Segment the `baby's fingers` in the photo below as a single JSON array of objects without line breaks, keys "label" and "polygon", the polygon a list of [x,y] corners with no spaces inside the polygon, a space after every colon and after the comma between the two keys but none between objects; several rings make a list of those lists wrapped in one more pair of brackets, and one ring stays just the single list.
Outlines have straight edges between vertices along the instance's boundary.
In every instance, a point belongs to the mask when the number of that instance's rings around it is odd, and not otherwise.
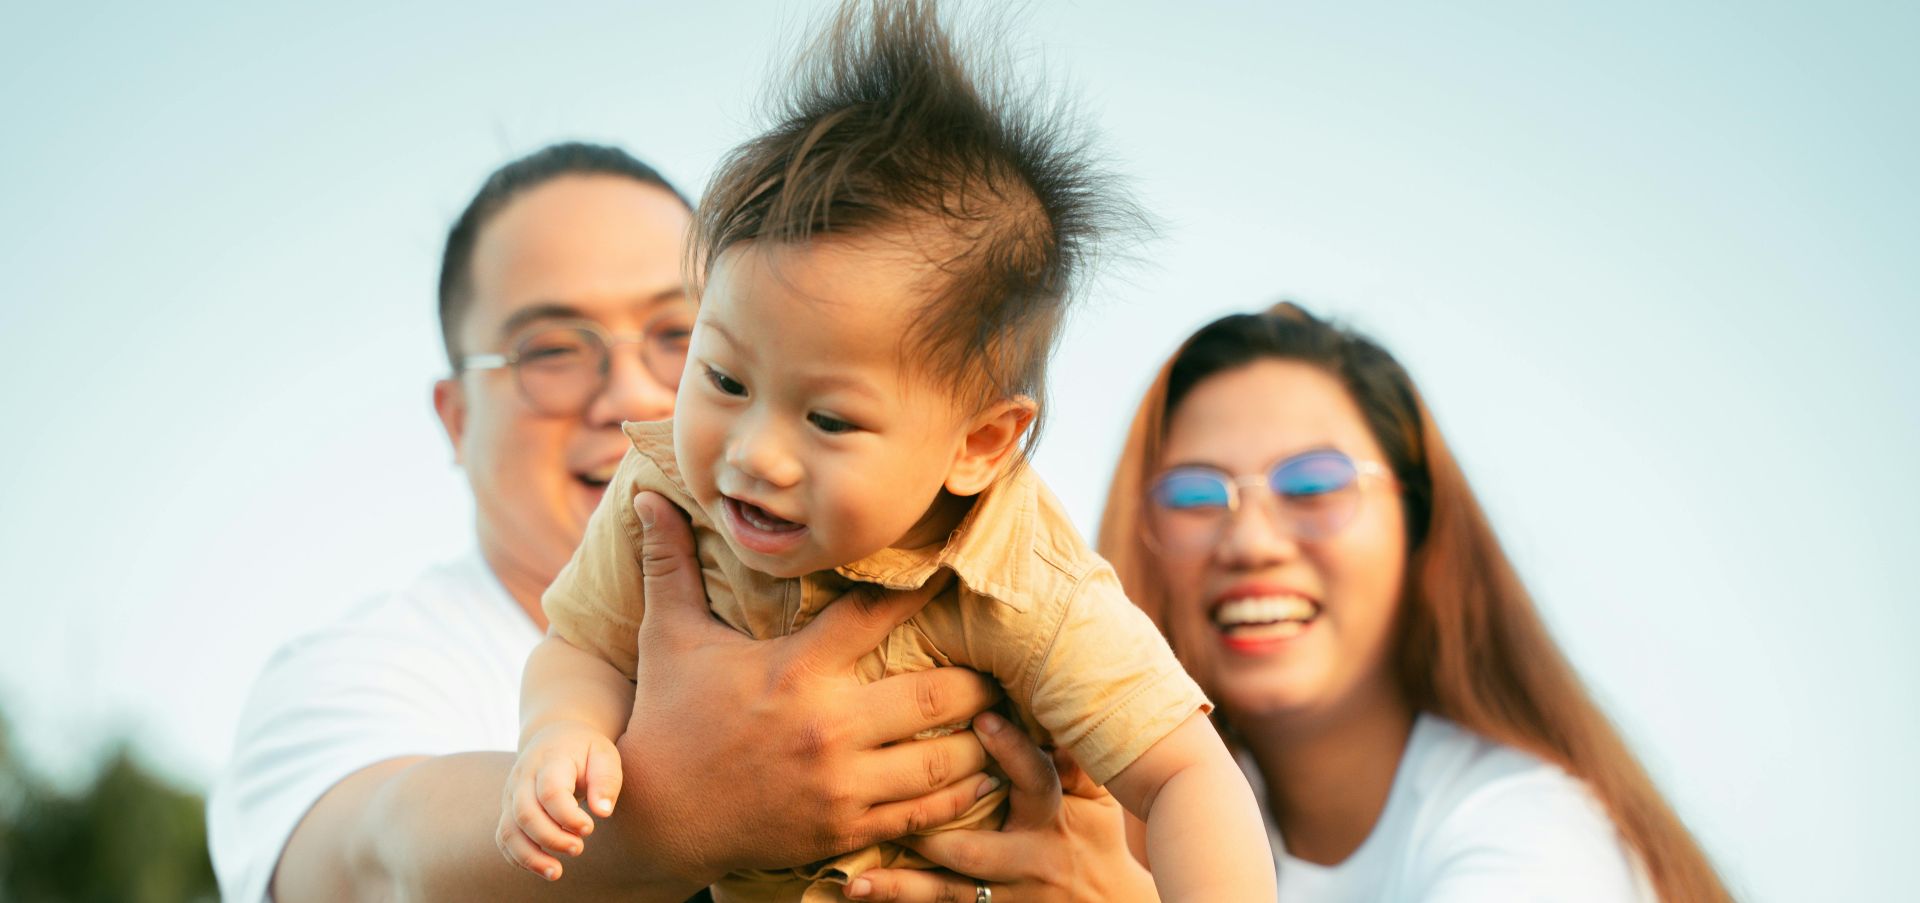
[{"label": "baby's fingers", "polygon": [[556,756],[543,764],[535,779],[538,802],[547,815],[562,828],[580,836],[590,834],[593,826],[591,818],[580,806],[575,797],[576,790],[581,777],[581,769],[570,759]]},{"label": "baby's fingers", "polygon": [[516,827],[540,848],[555,854],[576,855],[585,847],[580,838],[554,821],[542,805],[533,783],[525,783],[516,789],[511,806],[512,817]]},{"label": "baby's fingers", "polygon": [[603,817],[611,815],[622,786],[623,778],[619,755],[613,743],[603,738],[594,742],[589,752],[585,768],[586,787],[584,795],[594,814]]},{"label": "baby's fingers", "polygon": [[496,838],[497,846],[509,861],[550,881],[557,880],[563,871],[558,860],[546,853],[513,822],[503,820],[497,831]]}]

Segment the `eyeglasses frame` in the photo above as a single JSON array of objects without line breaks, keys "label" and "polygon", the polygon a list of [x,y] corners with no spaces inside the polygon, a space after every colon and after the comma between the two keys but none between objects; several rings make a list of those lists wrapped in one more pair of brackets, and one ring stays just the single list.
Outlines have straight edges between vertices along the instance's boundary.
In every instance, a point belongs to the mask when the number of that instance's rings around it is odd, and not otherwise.
[{"label": "eyeglasses frame", "polygon": [[[1275,470],[1292,460],[1316,454],[1334,453],[1346,458],[1355,468],[1354,484],[1369,477],[1391,484],[1397,483],[1390,468],[1378,460],[1354,457],[1337,448],[1316,448],[1291,453],[1277,458],[1257,473],[1234,474],[1206,464],[1192,464],[1164,469],[1146,483],[1144,514],[1140,521],[1140,532],[1149,549],[1164,556],[1170,552],[1153,534],[1149,521],[1164,509],[1153,500],[1153,490],[1165,476],[1177,470],[1190,469],[1208,470],[1221,475],[1228,490],[1226,511],[1218,517],[1222,528],[1229,523],[1242,507],[1242,486],[1256,486],[1268,489],[1268,495],[1279,496],[1283,494],[1271,489],[1269,482]],[[1327,538],[1298,536],[1297,531],[1287,531],[1292,539],[1301,542],[1313,542]],[[1201,551],[1207,546],[1201,545],[1185,554]],[[1279,519],[1269,516],[1269,522],[1279,526]],[[1326,535],[1334,535],[1347,526],[1344,522],[1339,529]],[[1364,503],[1364,489],[1360,501],[1356,505]]]},{"label": "eyeglasses frame", "polygon": [[[456,376],[472,371],[512,369],[517,390],[530,405],[555,417],[581,413],[577,411],[556,412],[548,410],[532,398],[519,371],[521,360],[520,346],[535,335],[558,329],[577,329],[591,334],[600,340],[606,352],[600,370],[600,386],[588,397],[588,404],[606,390],[610,377],[613,350],[621,345],[636,344],[640,346],[643,365],[651,376],[659,378],[647,350],[648,331],[613,333],[593,320],[581,318],[542,320],[516,333],[509,345],[510,350],[504,353],[482,353],[460,357]],[[677,388],[678,379],[667,385],[670,389]]]}]

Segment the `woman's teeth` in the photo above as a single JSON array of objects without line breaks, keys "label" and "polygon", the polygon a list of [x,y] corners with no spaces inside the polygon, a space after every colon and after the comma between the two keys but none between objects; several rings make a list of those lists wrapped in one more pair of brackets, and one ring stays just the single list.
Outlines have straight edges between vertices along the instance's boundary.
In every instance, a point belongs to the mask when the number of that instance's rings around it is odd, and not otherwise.
[{"label": "woman's teeth", "polygon": [[1236,599],[1222,604],[1213,611],[1214,624],[1225,633],[1238,637],[1255,638],[1284,638],[1299,634],[1318,614],[1319,606],[1310,600],[1296,596],[1273,596]]}]

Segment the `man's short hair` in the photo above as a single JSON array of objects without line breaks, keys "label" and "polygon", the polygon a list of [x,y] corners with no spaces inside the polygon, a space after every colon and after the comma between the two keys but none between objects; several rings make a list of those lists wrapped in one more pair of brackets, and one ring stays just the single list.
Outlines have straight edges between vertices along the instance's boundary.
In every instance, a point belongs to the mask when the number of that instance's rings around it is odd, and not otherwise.
[{"label": "man's short hair", "polygon": [[549,145],[506,164],[493,172],[450,228],[439,276],[438,303],[440,328],[450,367],[458,373],[463,352],[456,336],[472,299],[472,255],[482,229],[515,198],[560,177],[583,175],[609,175],[625,177],[666,190],[691,209],[685,197],[656,170],[617,147],[580,142],[566,142]]},{"label": "man's short hair", "polygon": [[1047,368],[1072,288],[1100,236],[1113,227],[1144,224],[1144,218],[1089,155],[1086,131],[1066,104],[1048,103],[1008,82],[1001,64],[978,76],[940,24],[932,1],[845,2],[796,62],[791,77],[775,89],[770,128],[732,151],[720,164],[698,210],[689,261],[696,290],[704,284],[721,254],[742,241],[797,243],[827,235],[871,234],[904,228],[936,239],[926,245],[946,284],[930,298],[902,346],[936,375],[983,401],[1023,394],[1042,399]]}]

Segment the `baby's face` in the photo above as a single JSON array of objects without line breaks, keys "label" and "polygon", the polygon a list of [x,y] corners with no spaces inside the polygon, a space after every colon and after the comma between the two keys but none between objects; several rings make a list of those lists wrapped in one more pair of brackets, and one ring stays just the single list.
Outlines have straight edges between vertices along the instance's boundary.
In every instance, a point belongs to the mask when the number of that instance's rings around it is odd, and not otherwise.
[{"label": "baby's face", "polygon": [[902,339],[927,293],[928,266],[923,256],[882,240],[834,238],[797,245],[744,244],[726,252],[709,274],[675,411],[676,456],[690,491],[746,564],[767,574],[790,577],[847,564],[890,546],[911,549],[942,541],[952,525],[929,513],[964,446],[970,418],[948,390],[902,362]]}]

